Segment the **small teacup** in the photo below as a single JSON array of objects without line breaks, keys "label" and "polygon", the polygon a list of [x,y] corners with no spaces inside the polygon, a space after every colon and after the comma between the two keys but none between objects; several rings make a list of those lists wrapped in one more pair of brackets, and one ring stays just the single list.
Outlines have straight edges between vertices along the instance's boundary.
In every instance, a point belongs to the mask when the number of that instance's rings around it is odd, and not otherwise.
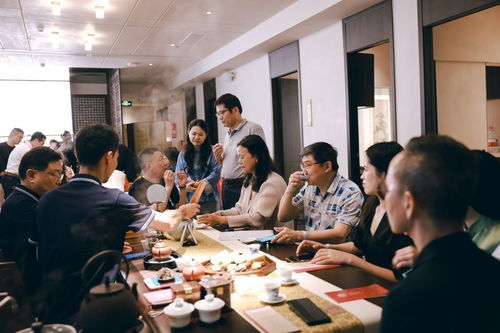
[{"label": "small teacup", "polygon": [[279,267],[278,270],[279,276],[282,282],[290,282],[292,279],[292,269],[288,267],[284,266],[283,267]]},{"label": "small teacup", "polygon": [[265,289],[266,295],[268,300],[273,301],[279,299],[279,291],[281,284],[276,281],[270,281],[265,283]]},{"label": "small teacup", "polygon": [[259,253],[259,251],[261,244],[255,243],[254,244],[250,244],[248,245],[250,253],[250,254],[254,255]]}]

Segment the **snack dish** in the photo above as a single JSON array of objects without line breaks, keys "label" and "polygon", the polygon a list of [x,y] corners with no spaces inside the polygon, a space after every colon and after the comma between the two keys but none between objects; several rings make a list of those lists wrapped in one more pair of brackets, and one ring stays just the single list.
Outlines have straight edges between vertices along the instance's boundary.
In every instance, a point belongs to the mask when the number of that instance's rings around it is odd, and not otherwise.
[{"label": "snack dish", "polygon": [[258,275],[266,275],[273,271],[276,267],[276,264],[270,259],[263,254],[251,254],[248,252],[238,253],[240,252],[228,252],[227,250],[223,250],[212,257],[209,262],[205,265],[208,273],[229,273],[233,275],[255,274]]}]

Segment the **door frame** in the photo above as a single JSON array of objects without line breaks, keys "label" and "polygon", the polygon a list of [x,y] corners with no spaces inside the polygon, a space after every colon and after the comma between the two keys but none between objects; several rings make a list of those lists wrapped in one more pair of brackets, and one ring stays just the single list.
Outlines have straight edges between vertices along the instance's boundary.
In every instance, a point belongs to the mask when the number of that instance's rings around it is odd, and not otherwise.
[{"label": "door frame", "polygon": [[274,150],[274,162],[279,174],[283,175],[284,171],[284,165],[280,162],[284,160],[282,124],[281,107],[281,100],[274,97],[279,96],[281,88],[279,79],[283,77],[296,72],[298,82],[299,130],[300,144],[302,148],[304,144],[303,137],[303,123],[302,102],[301,85],[300,64],[299,45],[298,41],[294,41],[269,53],[269,59],[272,103],[273,107],[273,128]]},{"label": "door frame", "polygon": [[435,26],[463,17],[470,15],[495,6],[500,5],[500,1],[496,0],[419,0],[418,9],[418,14],[420,41],[420,55],[421,71],[420,76],[423,81],[421,88],[421,98],[425,109],[421,113],[421,121],[423,134],[438,134],[437,106],[436,75],[435,63],[433,57],[433,36],[432,31]]},{"label": "door frame", "polygon": [[393,15],[392,8],[392,0],[387,0],[346,18],[342,20],[343,27],[344,57],[346,97],[347,105],[347,128],[348,174],[349,179],[361,185],[359,168],[360,164],[359,139],[357,118],[357,107],[351,107],[349,96],[349,90],[348,55],[354,53],[388,42],[389,46],[390,84],[391,93],[390,97],[391,131],[393,135],[393,140],[397,142],[396,95],[394,57]]}]

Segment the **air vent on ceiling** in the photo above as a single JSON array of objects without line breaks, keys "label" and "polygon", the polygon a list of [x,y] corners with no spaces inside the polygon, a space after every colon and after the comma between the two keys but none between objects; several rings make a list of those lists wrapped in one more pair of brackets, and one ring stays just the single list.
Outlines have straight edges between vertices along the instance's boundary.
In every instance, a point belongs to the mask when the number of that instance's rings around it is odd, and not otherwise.
[{"label": "air vent on ceiling", "polygon": [[207,34],[201,34],[193,33],[189,33],[180,43],[179,41],[179,45],[184,46],[190,46],[194,45],[204,38]]}]

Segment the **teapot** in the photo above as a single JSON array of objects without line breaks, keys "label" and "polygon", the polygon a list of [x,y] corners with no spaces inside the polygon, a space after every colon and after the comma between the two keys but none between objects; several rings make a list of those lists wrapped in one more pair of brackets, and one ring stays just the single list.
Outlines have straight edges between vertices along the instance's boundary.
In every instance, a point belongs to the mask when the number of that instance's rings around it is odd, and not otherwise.
[{"label": "teapot", "polygon": [[192,259],[187,261],[184,263],[184,267],[182,271],[184,277],[186,281],[197,281],[201,279],[205,272],[205,270],[204,266],[193,258]]},{"label": "teapot", "polygon": [[[105,277],[105,283],[92,287],[82,302],[78,317],[78,322],[85,333],[100,332],[124,332],[136,325],[140,311],[136,302],[137,296],[137,284],[132,285],[132,291],[128,289],[128,286],[121,283],[110,282],[109,277]],[[122,253],[112,250],[107,250],[99,253],[89,259],[82,271],[82,280],[87,283],[89,275],[93,278],[99,273],[100,268],[95,271],[91,270],[97,266],[102,267],[107,263],[109,259],[116,260],[118,265],[124,258],[126,263],[125,282],[128,275],[129,269],[128,263]]]},{"label": "teapot", "polygon": [[152,254],[154,259],[158,261],[162,261],[170,259],[170,256],[173,251],[171,247],[165,241],[161,240],[155,243],[151,250],[151,254]]}]

